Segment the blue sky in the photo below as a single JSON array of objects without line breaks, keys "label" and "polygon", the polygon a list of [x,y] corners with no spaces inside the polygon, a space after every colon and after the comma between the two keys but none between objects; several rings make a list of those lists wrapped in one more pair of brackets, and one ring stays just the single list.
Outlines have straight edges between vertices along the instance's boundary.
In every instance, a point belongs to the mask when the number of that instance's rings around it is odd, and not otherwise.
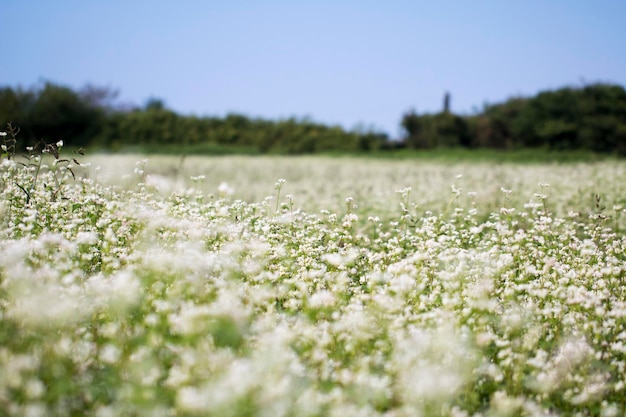
[{"label": "blue sky", "polygon": [[308,117],[315,121],[352,128],[359,125],[398,136],[401,115],[412,107],[420,113],[440,111],[445,91],[451,92],[453,112],[468,113],[481,108],[485,102],[499,102],[516,95],[532,95],[542,90],[599,81],[626,84],[626,0],[563,0],[351,1],[345,0],[291,1],[111,0],[107,1],[67,0],[0,0],[0,85],[29,87],[44,79],[78,88],[87,83],[119,89],[121,101],[142,105],[150,97],[162,98],[170,109],[186,114],[222,116],[232,111],[263,118]]}]

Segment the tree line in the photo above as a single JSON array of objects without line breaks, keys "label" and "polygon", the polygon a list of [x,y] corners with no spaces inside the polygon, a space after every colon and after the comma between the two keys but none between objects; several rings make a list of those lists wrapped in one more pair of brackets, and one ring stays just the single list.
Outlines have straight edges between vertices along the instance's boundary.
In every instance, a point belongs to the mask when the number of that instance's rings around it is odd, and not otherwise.
[{"label": "tree line", "polygon": [[28,147],[42,140],[52,141],[63,139],[66,145],[78,147],[95,147],[103,149],[122,150],[137,147],[143,150],[187,151],[191,149],[209,152],[285,153],[293,154],[334,151],[343,152],[370,151],[383,147],[389,140],[387,135],[369,130],[347,131],[338,126],[329,126],[306,119],[293,118],[275,121],[249,117],[239,114],[229,114],[224,117],[204,117],[181,115],[167,108],[160,99],[151,99],[143,107],[119,105],[114,101],[118,94],[111,89],[88,85],[77,91],[61,85],[46,82],[41,85],[27,89],[6,87],[0,88],[0,126],[5,126],[9,122],[20,128],[19,139]]},{"label": "tree line", "polygon": [[446,94],[441,112],[420,114],[412,110],[401,116],[400,122],[404,133],[401,138],[391,139],[386,134],[369,129],[346,130],[339,126],[329,126],[306,119],[269,120],[231,113],[223,117],[180,115],[167,108],[161,100],[151,99],[142,107],[122,105],[116,102],[117,94],[112,89],[88,85],[78,90],[48,82],[28,88],[0,87],[0,127],[10,122],[20,128],[19,139],[27,147],[41,141],[55,141],[61,139],[69,146],[121,150],[137,147],[143,150],[181,152],[196,150],[200,152],[267,153],[365,152],[399,148],[422,149],[449,147],[513,149],[532,147],[559,150],[586,150],[626,155],[626,90],[620,85],[598,83],[577,87],[568,87],[542,92],[533,97],[516,97],[499,104],[485,105],[482,111],[469,115],[458,115],[450,111],[450,95]]},{"label": "tree line", "polygon": [[618,85],[597,83],[579,87],[566,87],[555,90],[542,92],[531,98],[520,97],[512,98],[503,103],[488,105],[479,113],[469,116],[458,116],[449,111],[449,95],[444,101],[444,109],[440,113],[419,115],[412,111],[404,115],[401,122],[406,134],[403,142],[405,146],[419,149],[439,147],[456,147],[509,149],[532,148],[541,148],[553,150],[585,150],[626,155],[626,89]]}]

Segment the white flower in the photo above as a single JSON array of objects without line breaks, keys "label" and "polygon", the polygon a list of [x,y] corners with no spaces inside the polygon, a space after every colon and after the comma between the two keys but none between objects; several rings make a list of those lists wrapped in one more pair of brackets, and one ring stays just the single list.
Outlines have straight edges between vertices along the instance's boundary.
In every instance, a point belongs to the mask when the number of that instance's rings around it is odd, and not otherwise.
[{"label": "white flower", "polygon": [[309,301],[309,305],[314,308],[318,308],[331,307],[335,304],[336,298],[334,294],[330,291],[326,290],[322,290],[317,292],[310,297]]},{"label": "white flower", "polygon": [[29,380],[26,384],[26,392],[28,397],[32,399],[36,398],[40,398],[45,392],[46,388],[42,381],[34,378]]},{"label": "white flower", "polygon": [[98,234],[95,232],[91,231],[89,232],[81,231],[77,233],[76,238],[76,243],[78,244],[93,245],[97,243],[99,239]]},{"label": "white flower", "polygon": [[280,179],[278,179],[274,185],[275,189],[280,189],[285,182],[286,184],[286,180],[282,178]]},{"label": "white flower", "polygon": [[121,352],[119,348],[111,344],[108,344],[101,348],[100,355],[100,359],[104,362],[110,364],[114,364],[119,360]]},{"label": "white flower", "polygon": [[226,182],[221,182],[218,187],[218,191],[221,196],[229,196],[233,194],[234,193],[234,189]]}]

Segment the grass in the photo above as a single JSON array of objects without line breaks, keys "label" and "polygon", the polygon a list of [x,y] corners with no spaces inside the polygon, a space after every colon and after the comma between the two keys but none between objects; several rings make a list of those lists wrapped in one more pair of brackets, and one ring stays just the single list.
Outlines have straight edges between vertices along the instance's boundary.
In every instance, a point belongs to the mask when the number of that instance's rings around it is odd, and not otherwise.
[{"label": "grass", "polygon": [[[317,154],[304,154],[299,156],[316,156],[339,158],[371,158],[376,159],[430,161],[445,163],[473,162],[519,163],[526,164],[594,162],[617,160],[622,159],[616,155],[579,150],[569,151],[558,151],[541,148],[532,148],[508,150],[502,150],[483,148],[470,149],[462,148],[438,148],[426,150],[400,149],[390,150],[377,150],[365,152],[325,152]],[[91,151],[106,153],[123,154],[180,156],[185,155],[208,156],[244,156],[263,155],[259,149],[253,146],[238,146],[214,144],[189,145],[129,146],[118,148],[113,151],[104,149],[92,149]],[[267,156],[287,156],[287,153],[277,152]]]},{"label": "grass", "polygon": [[376,158],[395,159],[410,159],[435,161],[444,163],[461,162],[484,162],[537,164],[556,163],[594,162],[619,159],[618,157],[608,154],[602,154],[585,151],[555,151],[544,149],[529,149],[507,150],[485,149],[442,148],[430,150],[400,150],[378,151],[362,155]]},{"label": "grass", "polygon": [[229,155],[258,155],[262,153],[256,147],[252,146],[223,145],[214,143],[204,143],[196,145],[164,144],[156,146],[145,145],[123,146],[116,147],[113,149],[92,149],[97,153],[131,154],[150,155],[210,155],[214,156]]},{"label": "grass", "polygon": [[123,155],[93,156],[76,163],[60,164],[51,155],[33,155],[29,165],[20,165],[4,156],[0,169],[0,415],[273,416],[477,416],[568,415],[618,416],[624,413],[626,330],[626,242],[624,221],[626,164],[615,160],[567,164],[511,163],[493,164],[491,160],[453,163],[448,159],[418,161],[344,157],[178,157]]}]

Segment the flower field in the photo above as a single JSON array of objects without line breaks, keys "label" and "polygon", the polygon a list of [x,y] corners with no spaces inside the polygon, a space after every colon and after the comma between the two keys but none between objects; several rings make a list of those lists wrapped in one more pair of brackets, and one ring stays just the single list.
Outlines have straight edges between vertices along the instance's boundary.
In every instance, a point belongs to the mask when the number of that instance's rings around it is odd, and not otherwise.
[{"label": "flower field", "polygon": [[544,165],[469,163],[452,165],[371,159],[306,157],[143,158],[136,156],[93,156],[79,162],[44,153],[25,160],[2,158],[0,176],[0,416],[318,416],[408,416],[624,416],[626,392],[626,213],[626,163],[613,161],[584,164]]}]

